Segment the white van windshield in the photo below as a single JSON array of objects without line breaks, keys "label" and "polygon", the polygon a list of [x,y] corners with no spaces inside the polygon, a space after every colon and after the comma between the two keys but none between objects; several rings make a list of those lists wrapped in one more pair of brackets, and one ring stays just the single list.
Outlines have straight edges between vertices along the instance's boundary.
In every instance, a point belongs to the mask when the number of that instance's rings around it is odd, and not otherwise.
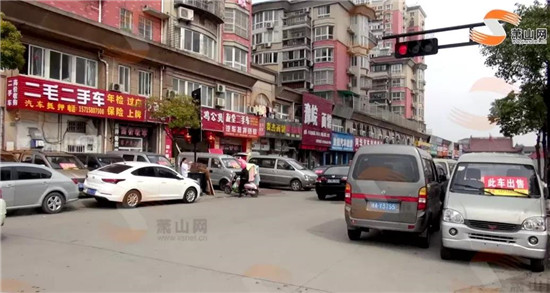
[{"label": "white van windshield", "polygon": [[223,158],[222,160],[224,165],[229,169],[241,169],[241,167],[237,160],[233,158]]},{"label": "white van windshield", "polygon": [[451,182],[450,192],[468,193],[491,196],[510,196],[530,198],[539,198],[541,194],[537,177],[534,168],[528,165],[493,163],[461,163],[456,166],[456,171]]}]

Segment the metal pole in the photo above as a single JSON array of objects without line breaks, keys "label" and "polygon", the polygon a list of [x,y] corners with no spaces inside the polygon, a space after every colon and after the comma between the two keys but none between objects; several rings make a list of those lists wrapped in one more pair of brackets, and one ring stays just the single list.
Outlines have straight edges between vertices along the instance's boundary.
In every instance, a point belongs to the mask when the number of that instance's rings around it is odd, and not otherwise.
[{"label": "metal pole", "polygon": [[195,141],[194,146],[194,161],[196,164],[197,160],[197,144]]},{"label": "metal pole", "polygon": [[394,35],[386,36],[382,37],[382,40],[391,39],[397,39],[397,38],[410,36],[421,35],[440,32],[455,30],[465,29],[470,28],[470,29],[476,27],[485,26],[485,22],[481,22],[479,23],[475,23],[463,25],[448,27],[441,28],[416,32],[406,33]]}]

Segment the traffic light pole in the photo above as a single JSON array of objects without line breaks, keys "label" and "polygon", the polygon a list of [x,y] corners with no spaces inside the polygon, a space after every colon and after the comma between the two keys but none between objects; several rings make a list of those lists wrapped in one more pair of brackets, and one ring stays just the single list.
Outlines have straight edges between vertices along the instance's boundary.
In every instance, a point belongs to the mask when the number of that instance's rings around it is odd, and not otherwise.
[{"label": "traffic light pole", "polygon": [[[485,26],[485,23],[481,22],[482,23],[475,23],[463,25],[447,27],[435,29],[416,32],[405,33],[401,34],[386,36],[382,37],[382,40],[395,39],[398,41],[400,37],[406,37],[410,36],[423,35],[433,33],[449,31],[465,29],[471,29],[475,27]],[[440,49],[452,48],[475,45],[479,44],[470,40],[468,42],[456,43],[441,45],[437,46]]]}]

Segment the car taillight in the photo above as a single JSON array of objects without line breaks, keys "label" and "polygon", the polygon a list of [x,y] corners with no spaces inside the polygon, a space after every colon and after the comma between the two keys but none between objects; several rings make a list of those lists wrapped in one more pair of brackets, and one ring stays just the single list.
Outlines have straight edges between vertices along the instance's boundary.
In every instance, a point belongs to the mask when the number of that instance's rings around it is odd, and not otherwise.
[{"label": "car taillight", "polygon": [[102,179],[102,181],[108,183],[117,184],[118,182],[125,181],[125,179]]},{"label": "car taillight", "polygon": [[351,200],[351,195],[352,191],[351,186],[349,183],[347,183],[345,189],[345,204],[347,204],[351,205],[352,199]]},{"label": "car taillight", "polygon": [[318,174],[318,175],[323,173],[323,171],[321,170],[316,170],[315,173]]},{"label": "car taillight", "polygon": [[78,178],[72,178],[72,181],[76,184],[78,184],[79,183]]},{"label": "car taillight", "polygon": [[347,177],[343,177],[342,176],[341,181],[346,182],[348,178]]},{"label": "car taillight", "polygon": [[317,177],[316,181],[320,183],[321,182],[327,181],[328,180],[324,177]]},{"label": "car taillight", "polygon": [[419,189],[418,196],[418,201],[417,210],[424,210],[426,209],[427,195],[427,188],[425,187],[423,187]]}]

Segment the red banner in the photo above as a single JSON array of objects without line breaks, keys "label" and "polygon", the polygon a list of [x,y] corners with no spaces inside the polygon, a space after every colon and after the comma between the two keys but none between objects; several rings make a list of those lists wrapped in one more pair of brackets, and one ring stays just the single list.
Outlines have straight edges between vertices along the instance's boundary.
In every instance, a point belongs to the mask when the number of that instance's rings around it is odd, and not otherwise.
[{"label": "red banner", "polygon": [[146,106],[145,98],[136,96],[113,92],[82,86],[24,76],[8,77],[7,109],[26,109],[35,111],[48,112],[125,120],[136,121],[144,121],[146,116]]},{"label": "red banner", "polygon": [[517,177],[495,176],[484,176],[483,180],[485,188],[493,188],[504,189],[517,190],[515,189],[524,190],[529,190],[529,182],[528,178],[524,177]]},{"label": "red banner", "polygon": [[354,146],[355,151],[359,150],[359,148],[363,146],[368,145],[382,144],[383,143],[381,140],[370,138],[354,136],[354,142],[355,148]]},{"label": "red banner", "polygon": [[224,112],[220,110],[209,108],[201,108],[201,121],[203,130],[208,130],[220,132],[224,132]]},{"label": "red banner", "polygon": [[332,107],[333,103],[329,100],[324,99],[308,93],[304,93],[303,96],[303,125],[302,148],[309,149],[309,147],[329,149],[332,143],[331,139],[332,117]]},{"label": "red banner", "polygon": [[224,135],[227,136],[247,138],[257,138],[259,134],[259,117],[255,116],[231,112],[224,112],[225,117],[224,126]]}]

